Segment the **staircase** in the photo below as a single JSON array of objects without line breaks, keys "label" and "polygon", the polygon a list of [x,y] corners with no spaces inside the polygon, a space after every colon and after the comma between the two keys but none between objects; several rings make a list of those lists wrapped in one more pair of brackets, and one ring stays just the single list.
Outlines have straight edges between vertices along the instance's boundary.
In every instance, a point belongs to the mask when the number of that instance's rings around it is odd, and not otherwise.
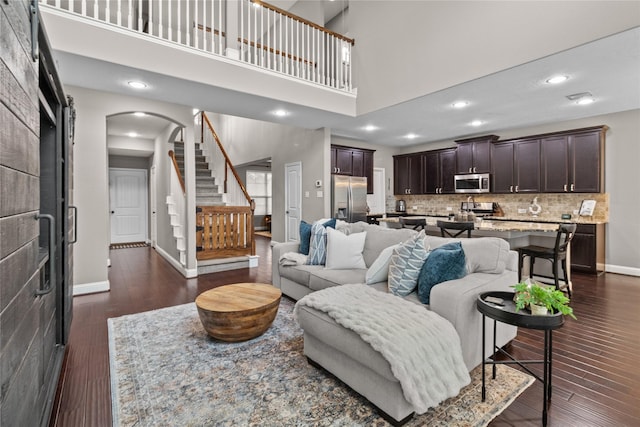
[{"label": "staircase", "polygon": [[[196,143],[195,156],[196,154],[196,206],[224,206],[223,194],[219,192],[219,186],[216,184],[208,163],[199,143]],[[174,150],[176,159],[181,175],[185,177],[184,164],[184,143],[176,141],[174,144]]]}]

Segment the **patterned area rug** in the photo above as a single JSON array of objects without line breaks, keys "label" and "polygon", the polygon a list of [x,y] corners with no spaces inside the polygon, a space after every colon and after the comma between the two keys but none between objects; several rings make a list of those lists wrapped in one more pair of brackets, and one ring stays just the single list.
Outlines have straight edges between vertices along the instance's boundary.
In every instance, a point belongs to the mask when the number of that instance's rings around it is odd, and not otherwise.
[{"label": "patterned area rug", "polygon": [[143,242],[130,242],[132,243],[112,244],[110,245],[110,249],[121,249],[134,248],[145,247],[149,246],[147,243]]},{"label": "patterned area rug", "polygon": [[[275,322],[263,336],[241,343],[222,343],[209,338],[199,320],[195,304],[187,304],[108,320],[109,333],[113,426],[141,426],[164,425],[199,426],[387,426],[370,403],[329,374],[308,364],[303,354],[302,332],[293,318],[293,303],[283,297]],[[481,403],[481,366],[472,371],[472,383],[463,389],[460,394],[410,421],[407,426],[485,426],[533,382],[533,377],[500,364],[496,381],[487,376],[487,400]]]}]

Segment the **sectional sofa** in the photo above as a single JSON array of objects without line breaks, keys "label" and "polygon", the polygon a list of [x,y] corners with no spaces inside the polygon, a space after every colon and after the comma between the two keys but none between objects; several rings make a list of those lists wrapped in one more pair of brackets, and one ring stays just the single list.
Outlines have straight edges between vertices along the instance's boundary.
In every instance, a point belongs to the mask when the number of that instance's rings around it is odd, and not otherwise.
[{"label": "sectional sofa", "polygon": [[[507,242],[498,238],[450,239],[431,236],[425,236],[425,246],[432,249],[453,241],[460,241],[465,254],[467,274],[463,278],[441,283],[432,288],[429,305],[424,305],[425,309],[432,310],[449,321],[455,328],[460,338],[464,361],[469,371],[482,362],[481,322],[482,317],[475,307],[476,298],[480,293],[495,290],[508,292],[517,281],[517,254],[510,250]],[[355,333],[340,326],[324,313],[302,305],[298,311],[298,320],[304,331],[304,352],[309,359],[335,375],[374,404],[392,421],[397,422],[411,416],[413,412],[411,405],[405,400],[399,383],[394,377],[387,362]],[[367,272],[383,249],[402,242],[415,236],[417,232],[407,229],[390,229],[361,222],[342,226],[342,231],[348,234],[366,232],[363,256],[367,269],[330,270],[318,265],[282,265],[278,262],[283,254],[298,251],[298,242],[277,243],[273,248],[273,285],[281,289],[284,294],[297,300],[312,292],[329,287],[352,283],[365,283]],[[515,327],[498,323],[496,342],[498,346],[503,346],[515,337],[517,331]],[[389,292],[386,280],[370,285],[381,292]],[[415,291],[404,298],[414,303],[421,304]],[[491,354],[491,345],[487,344],[484,354]],[[488,330],[492,330],[493,322],[487,324]]]}]

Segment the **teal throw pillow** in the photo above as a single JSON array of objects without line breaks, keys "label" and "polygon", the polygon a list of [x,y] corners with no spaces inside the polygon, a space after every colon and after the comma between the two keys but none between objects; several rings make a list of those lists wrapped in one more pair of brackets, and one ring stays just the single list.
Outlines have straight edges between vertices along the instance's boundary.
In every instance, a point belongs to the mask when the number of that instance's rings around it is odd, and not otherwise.
[{"label": "teal throw pillow", "polygon": [[452,242],[439,247],[430,252],[418,276],[418,297],[423,304],[430,304],[430,293],[433,286],[443,282],[463,278],[466,274],[466,258],[460,242]]},{"label": "teal throw pillow", "polygon": [[299,253],[306,255],[309,255],[310,244],[311,232],[312,225],[302,220],[299,227],[299,236],[300,240],[299,249]]},{"label": "teal throw pillow", "polygon": [[[312,234],[312,225],[302,220],[299,226],[299,240],[300,238],[299,248],[298,252],[305,255],[309,255],[310,251],[310,241]],[[336,219],[333,218],[321,224],[325,227],[335,228],[336,223]]]}]

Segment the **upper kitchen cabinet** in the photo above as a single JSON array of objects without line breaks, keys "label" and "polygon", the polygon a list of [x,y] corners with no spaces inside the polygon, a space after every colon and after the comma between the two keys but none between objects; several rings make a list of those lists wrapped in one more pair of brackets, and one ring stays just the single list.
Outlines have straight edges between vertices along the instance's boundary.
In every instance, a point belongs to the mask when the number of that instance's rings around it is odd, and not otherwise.
[{"label": "upper kitchen cabinet", "polygon": [[456,149],[444,149],[442,150],[436,150],[423,153],[424,177],[423,190],[425,194],[450,194],[455,193],[454,178],[456,171]]},{"label": "upper kitchen cabinet", "polygon": [[499,139],[497,135],[489,135],[480,137],[458,140],[454,141],[457,143],[456,158],[457,162],[456,173],[460,174],[471,173],[489,173],[491,170],[491,144]]},{"label": "upper kitchen cabinet", "polygon": [[423,194],[422,182],[423,174],[423,158],[422,153],[415,153],[406,155],[398,155],[393,157],[394,161],[394,194],[397,195]]},{"label": "upper kitchen cabinet", "polygon": [[540,139],[522,139],[520,140],[513,140],[492,144],[491,149],[491,163],[492,185],[491,192],[496,193],[517,193],[540,192]]},{"label": "upper kitchen cabinet", "polygon": [[604,147],[605,133],[609,127],[603,126],[594,127],[546,135],[541,138],[541,145],[542,167],[542,192],[571,192],[598,193],[604,190]]},{"label": "upper kitchen cabinet", "polygon": [[332,145],[331,148],[331,173],[335,174],[351,176],[363,176],[367,178],[367,194],[373,194],[373,160],[374,150]]}]

